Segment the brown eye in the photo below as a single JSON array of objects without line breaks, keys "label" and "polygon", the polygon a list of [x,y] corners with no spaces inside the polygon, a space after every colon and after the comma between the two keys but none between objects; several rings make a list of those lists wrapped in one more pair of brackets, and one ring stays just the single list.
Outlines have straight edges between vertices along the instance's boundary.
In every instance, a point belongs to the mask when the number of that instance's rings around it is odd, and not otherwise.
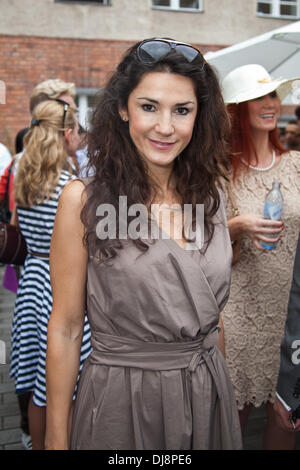
[{"label": "brown eye", "polygon": [[149,104],[143,104],[142,107],[143,110],[147,112],[153,112],[155,109],[153,105]]},{"label": "brown eye", "polygon": [[274,91],[270,93],[269,96],[274,99],[275,98],[277,98],[277,93],[278,92]]},{"label": "brown eye", "polygon": [[181,108],[177,108],[176,112],[178,113],[176,114],[183,115],[187,115],[189,113],[189,109],[184,107],[179,107]]}]

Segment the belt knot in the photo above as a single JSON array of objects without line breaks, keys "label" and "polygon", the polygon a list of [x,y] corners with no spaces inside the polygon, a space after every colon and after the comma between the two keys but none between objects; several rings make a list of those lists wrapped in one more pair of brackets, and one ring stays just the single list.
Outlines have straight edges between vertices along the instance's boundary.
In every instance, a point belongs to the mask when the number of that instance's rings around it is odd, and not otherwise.
[{"label": "belt knot", "polygon": [[214,347],[217,342],[218,338],[218,334],[220,329],[219,326],[212,331],[204,338],[202,343],[201,343],[199,348],[193,355],[188,367],[189,372],[195,372],[196,369],[199,364],[204,361],[207,365],[210,360],[209,350],[210,350]]}]

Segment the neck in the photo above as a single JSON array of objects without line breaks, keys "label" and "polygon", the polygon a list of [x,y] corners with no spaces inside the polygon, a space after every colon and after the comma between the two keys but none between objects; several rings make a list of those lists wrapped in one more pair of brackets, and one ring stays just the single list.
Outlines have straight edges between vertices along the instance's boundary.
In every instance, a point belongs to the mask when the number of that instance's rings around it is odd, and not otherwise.
[{"label": "neck", "polygon": [[151,177],[159,189],[156,199],[159,199],[159,203],[170,203],[174,196],[175,192],[175,185],[173,173],[173,164],[172,167],[156,167],[155,170],[153,168],[149,168],[149,173]]},{"label": "neck", "polygon": [[[258,166],[265,166],[270,163],[270,158],[272,154],[273,149],[269,139],[269,131],[264,131],[252,130],[252,135],[255,148],[258,160]],[[255,163],[255,156],[254,153],[251,157],[251,162]]]}]

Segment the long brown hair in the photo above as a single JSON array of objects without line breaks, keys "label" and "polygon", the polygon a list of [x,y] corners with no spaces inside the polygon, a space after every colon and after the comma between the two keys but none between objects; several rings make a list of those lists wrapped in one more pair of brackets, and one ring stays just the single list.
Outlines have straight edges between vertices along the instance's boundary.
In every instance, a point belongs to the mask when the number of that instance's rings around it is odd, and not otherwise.
[{"label": "long brown hair", "polygon": [[[254,154],[257,162],[258,158],[251,131],[249,118],[248,101],[237,104],[229,104],[227,108],[231,121],[231,147],[232,153],[231,160],[233,171],[233,180],[242,171],[248,171],[247,166],[242,164],[241,157],[247,163],[249,164],[251,159],[251,154]],[[269,132],[269,139],[274,149],[282,153],[284,150],[279,140],[278,131],[276,128]]]},{"label": "long brown hair", "polygon": [[[116,256],[117,250],[124,246],[120,240],[98,240],[96,233],[96,210],[101,203],[111,203],[118,210],[119,196],[127,196],[128,206],[138,203],[150,206],[158,190],[153,183],[147,171],[146,165],[140,157],[129,133],[128,123],[122,121],[119,113],[119,109],[127,109],[129,95],[136,88],[144,74],[152,72],[163,72],[177,74],[190,78],[193,82],[198,103],[198,109],[191,141],[174,162],[173,172],[176,179],[176,191],[180,195],[182,204],[192,204],[195,213],[196,204],[204,204],[205,225],[208,236],[207,247],[215,231],[212,219],[219,208],[220,198],[216,183],[217,179],[224,174],[221,168],[227,167],[229,152],[227,145],[230,129],[229,121],[216,75],[208,64],[203,65],[200,58],[191,64],[180,54],[173,50],[159,61],[151,64],[140,62],[135,51],[140,43],[136,43],[127,53],[101,93],[93,113],[90,131],[88,137],[88,153],[94,176],[87,186],[88,199],[83,209],[81,217],[86,228],[85,241],[93,253],[99,253],[101,260]],[[143,252],[150,247],[141,240],[132,240]]]}]

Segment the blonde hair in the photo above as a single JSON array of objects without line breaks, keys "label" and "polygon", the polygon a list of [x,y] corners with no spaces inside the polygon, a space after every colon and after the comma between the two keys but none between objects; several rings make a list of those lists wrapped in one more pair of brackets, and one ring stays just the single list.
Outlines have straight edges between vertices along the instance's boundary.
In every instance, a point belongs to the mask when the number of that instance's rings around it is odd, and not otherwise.
[{"label": "blonde hair", "polygon": [[69,107],[65,116],[65,125],[62,129],[63,121],[64,109],[63,105],[55,101],[47,101],[41,103],[34,109],[33,116],[38,125],[32,125],[24,140],[25,150],[20,160],[14,181],[15,201],[18,206],[27,207],[37,204],[49,199],[55,188],[59,179],[62,170],[65,169],[72,171],[71,166],[68,162],[68,155],[65,146],[65,141],[63,133],[66,129],[74,129],[76,125],[77,121],[74,111]]},{"label": "blonde hair", "polygon": [[34,89],[31,95],[30,100],[30,113],[32,114],[34,107],[38,105],[40,102],[51,99],[59,98],[63,94],[69,94],[73,98],[75,98],[75,84],[70,82],[65,82],[58,78],[56,79],[50,79],[42,82],[37,85]]}]

